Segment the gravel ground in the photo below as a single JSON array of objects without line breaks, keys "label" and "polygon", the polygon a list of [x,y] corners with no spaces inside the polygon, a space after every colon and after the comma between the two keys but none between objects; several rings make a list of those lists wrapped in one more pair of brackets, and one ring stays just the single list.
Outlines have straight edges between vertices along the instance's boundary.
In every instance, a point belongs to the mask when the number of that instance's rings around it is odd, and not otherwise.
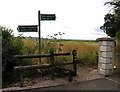
[{"label": "gravel ground", "polygon": [[22,87],[21,88],[20,83],[18,83],[14,84],[7,88],[2,89],[5,90],[18,90],[22,89],[37,88],[46,87],[59,85],[73,83],[82,81],[86,81],[95,79],[102,78],[103,76],[99,74],[97,69],[90,68],[86,67],[79,67],[81,66],[78,67],[77,76],[74,77],[72,82],[70,82],[68,81],[68,77],[55,78],[55,80],[50,80],[50,77],[45,77],[41,79],[42,78],[37,78],[33,80],[27,79],[28,78],[24,79]]}]

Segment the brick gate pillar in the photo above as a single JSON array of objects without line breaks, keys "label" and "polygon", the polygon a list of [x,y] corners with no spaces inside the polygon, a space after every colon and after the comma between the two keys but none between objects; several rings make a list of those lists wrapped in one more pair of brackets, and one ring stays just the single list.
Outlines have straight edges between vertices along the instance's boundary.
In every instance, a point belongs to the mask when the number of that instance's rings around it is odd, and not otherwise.
[{"label": "brick gate pillar", "polygon": [[98,69],[99,73],[105,76],[112,75],[113,74],[114,64],[113,65],[114,61],[114,56],[115,52],[114,54],[115,48],[115,40],[116,39],[107,37],[105,38],[98,38],[97,41],[99,41],[99,57],[98,61],[99,59],[98,64]]}]

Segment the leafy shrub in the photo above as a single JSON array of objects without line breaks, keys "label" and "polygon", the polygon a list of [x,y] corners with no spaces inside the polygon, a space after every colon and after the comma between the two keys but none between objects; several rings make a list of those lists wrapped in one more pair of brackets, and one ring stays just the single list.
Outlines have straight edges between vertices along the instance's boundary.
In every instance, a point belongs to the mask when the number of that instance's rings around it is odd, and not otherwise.
[{"label": "leafy shrub", "polygon": [[118,31],[116,35],[117,40],[117,44],[116,51],[118,53],[120,53],[120,31]]},{"label": "leafy shrub", "polygon": [[[52,35],[54,36],[49,36],[48,34],[47,38],[43,39],[42,38],[41,45],[42,53],[45,54],[47,53],[48,54],[51,52],[49,51],[54,51],[54,53],[59,53],[64,52],[63,48],[62,47],[64,46],[61,40],[62,40],[62,36],[66,33],[57,32],[59,33]],[[66,59],[63,57],[55,57],[55,63],[58,63],[59,61],[63,61],[63,58]],[[48,58],[45,60],[47,63],[51,63],[49,61],[51,60]]]},{"label": "leafy shrub", "polygon": [[0,26],[0,31],[2,31],[2,78],[3,82],[2,80],[3,86],[4,88],[4,85],[12,81],[13,75],[14,66],[18,65],[17,64],[17,62],[14,58],[14,55],[19,54],[21,54],[21,50],[23,43],[22,45],[21,39],[18,38],[20,37],[14,37],[12,33],[14,31],[10,29],[5,27]]}]

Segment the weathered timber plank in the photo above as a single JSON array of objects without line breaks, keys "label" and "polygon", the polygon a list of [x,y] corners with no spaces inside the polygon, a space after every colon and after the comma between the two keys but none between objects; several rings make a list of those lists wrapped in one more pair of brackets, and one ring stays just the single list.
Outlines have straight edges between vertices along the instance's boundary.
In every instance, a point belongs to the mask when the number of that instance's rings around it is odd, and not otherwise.
[{"label": "weathered timber plank", "polygon": [[29,69],[27,70],[32,69],[39,69],[37,68],[41,69],[46,68],[50,68],[52,66],[48,64],[42,64],[40,65],[32,65],[22,66],[18,66],[14,67],[15,72],[16,71],[20,70],[24,70]]},{"label": "weathered timber plank", "polygon": [[[51,55],[49,54],[45,54],[43,55],[15,55],[14,58],[42,58],[51,57]],[[54,54],[54,56],[64,56],[71,55],[71,53],[58,53]]]}]

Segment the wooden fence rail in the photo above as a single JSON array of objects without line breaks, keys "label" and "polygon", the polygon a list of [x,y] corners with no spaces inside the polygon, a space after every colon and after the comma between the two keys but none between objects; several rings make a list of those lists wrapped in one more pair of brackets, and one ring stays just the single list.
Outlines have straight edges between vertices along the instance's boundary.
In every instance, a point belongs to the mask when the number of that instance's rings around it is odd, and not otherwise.
[{"label": "wooden fence rail", "polygon": [[[43,58],[49,57],[53,56],[50,54],[45,54],[43,55],[15,55],[14,58]],[[56,53],[52,55],[55,56],[67,56],[72,54],[70,53]]]},{"label": "wooden fence rail", "polygon": [[[14,67],[15,72],[16,71],[20,70],[33,69],[42,69],[51,68],[51,79],[54,80],[55,78],[54,79],[55,76],[54,75],[56,66],[58,69],[58,65],[60,69],[60,67],[60,66],[73,64],[71,65],[73,65],[73,69],[72,70],[68,69],[65,69],[61,68],[63,70],[69,71],[70,75],[69,73],[70,76],[69,77],[69,80],[72,80],[70,78],[73,78],[71,76],[74,76],[72,75],[76,76],[77,72],[76,57],[77,53],[76,50],[73,50],[72,53],[55,53],[52,51],[51,50],[50,54],[38,55],[15,55],[14,58],[22,59],[27,58],[48,58],[49,56],[50,60],[50,64],[44,64],[32,65],[22,66],[18,66]],[[63,63],[57,64],[55,63],[54,58],[56,56],[70,56],[71,54],[73,58],[72,62],[67,63]],[[70,74],[72,73],[73,73],[75,74]]]}]

